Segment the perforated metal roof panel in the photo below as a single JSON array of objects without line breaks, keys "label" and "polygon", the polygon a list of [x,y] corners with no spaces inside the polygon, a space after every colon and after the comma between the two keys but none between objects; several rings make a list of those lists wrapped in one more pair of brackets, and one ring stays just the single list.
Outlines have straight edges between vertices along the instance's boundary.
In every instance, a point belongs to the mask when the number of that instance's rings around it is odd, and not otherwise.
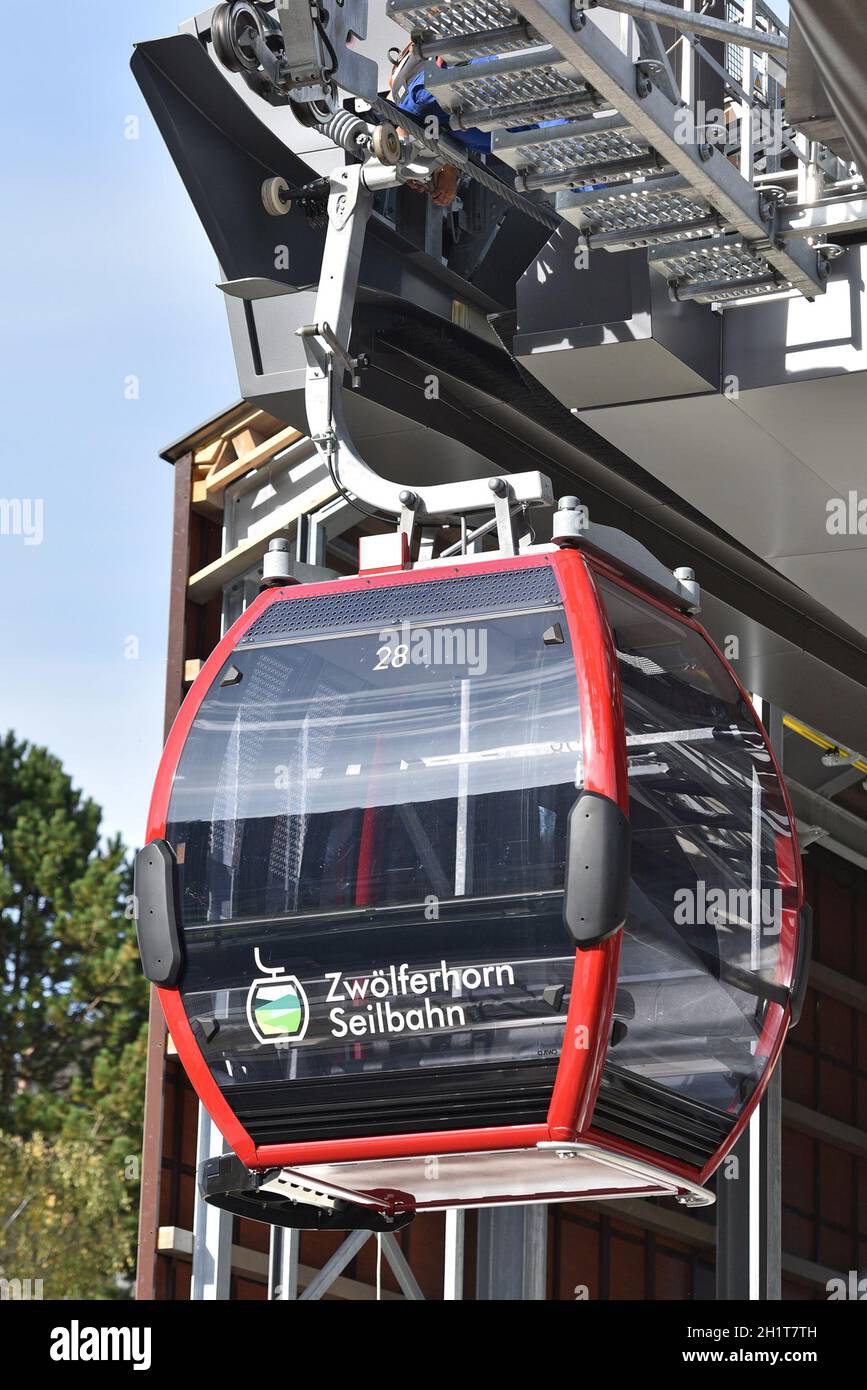
[{"label": "perforated metal roof panel", "polygon": [[543,565],[458,577],[348,591],[336,588],[330,593],[306,597],[288,598],[273,602],[242,638],[240,645],[260,644],[321,630],[333,631],[395,624],[407,619],[489,612],[504,612],[561,603],[560,593],[551,567]]}]

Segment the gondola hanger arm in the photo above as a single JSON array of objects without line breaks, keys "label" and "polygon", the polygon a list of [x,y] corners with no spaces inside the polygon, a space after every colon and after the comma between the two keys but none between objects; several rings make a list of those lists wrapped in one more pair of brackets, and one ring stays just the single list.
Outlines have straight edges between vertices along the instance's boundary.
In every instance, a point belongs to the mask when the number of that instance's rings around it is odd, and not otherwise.
[{"label": "gondola hanger arm", "polygon": [[[430,175],[431,164],[420,161],[414,148],[398,140],[400,153],[392,164],[373,157],[337,169],[331,174],[328,204],[328,227],[313,322],[298,329],[308,360],[305,395],[310,434],[338,486],[367,507],[394,518],[411,543],[416,526],[427,518],[441,519],[494,511],[501,552],[516,553],[518,540],[511,517],[520,506],[548,505],[554,500],[549,478],[537,471],[432,485],[398,484],[379,476],[363,458],[352,437],[344,412],[342,390],[344,373],[357,388],[365,359],[350,354],[350,342],[363,246],[375,191]],[[355,150],[372,148],[372,139],[364,134],[365,123],[356,119],[352,129],[344,122],[338,134],[351,141]]]}]

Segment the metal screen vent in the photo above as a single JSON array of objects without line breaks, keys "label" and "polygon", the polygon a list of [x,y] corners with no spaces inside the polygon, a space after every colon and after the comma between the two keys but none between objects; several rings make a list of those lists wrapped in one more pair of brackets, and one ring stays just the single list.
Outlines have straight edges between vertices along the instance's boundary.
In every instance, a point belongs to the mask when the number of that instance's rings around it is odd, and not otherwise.
[{"label": "metal screen vent", "polygon": [[561,603],[561,598],[553,571],[548,565],[512,569],[479,575],[342,591],[308,597],[288,597],[275,600],[241,639],[239,646],[264,643],[293,635],[314,631],[397,625],[405,619],[452,616],[462,614],[498,612]]}]

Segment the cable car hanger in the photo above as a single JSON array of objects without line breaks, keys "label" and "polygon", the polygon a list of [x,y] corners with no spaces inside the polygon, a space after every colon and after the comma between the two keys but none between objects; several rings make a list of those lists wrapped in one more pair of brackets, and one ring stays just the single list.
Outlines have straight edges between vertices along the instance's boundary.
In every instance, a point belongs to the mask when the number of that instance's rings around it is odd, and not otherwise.
[{"label": "cable car hanger", "polygon": [[[351,354],[350,341],[364,239],[376,192],[410,182],[429,182],[435,162],[425,150],[387,124],[374,126],[341,110],[321,123],[321,132],[362,162],[339,166],[329,175],[328,224],[313,322],[296,329],[306,351],[305,401],[310,435],[339,492],[359,508],[397,521],[397,538],[389,553],[418,558],[420,533],[430,521],[457,520],[462,532],[460,541],[442,551],[441,559],[467,554],[472,544],[495,529],[499,554],[511,556],[532,550],[532,534],[526,520],[527,509],[553,503],[550,478],[537,470],[426,486],[393,483],[376,473],[360,454],[347,424],[341,390],[345,374],[357,390],[366,359]],[[615,558],[630,572],[639,575],[691,613],[700,612],[700,593],[692,570],[684,568],[671,573],[637,541],[618,531],[591,523],[587,511],[575,498],[566,497],[554,517],[554,544],[575,543]],[[285,212],[288,189],[282,179],[272,177],[263,184],[263,202],[272,213]],[[288,555],[278,543],[264,561],[266,582],[289,576]],[[383,555],[382,537],[368,537],[362,545]],[[494,517],[468,529],[467,520],[491,509]]]},{"label": "cable car hanger", "polygon": [[362,154],[363,162],[336,169],[329,178],[328,223],[320,281],[315,304],[315,321],[298,329],[308,358],[305,395],[310,433],[340,492],[349,493],[364,507],[394,518],[411,554],[417,529],[427,521],[480,514],[493,508],[499,546],[503,554],[516,554],[519,542],[514,513],[530,505],[550,505],[553,495],[549,479],[535,471],[503,477],[468,480],[433,486],[399,485],[382,478],[365,462],[353,441],[344,414],[340,385],[347,372],[354,388],[359,386],[363,361],[351,356],[349,344],[363,244],[375,192],[411,181],[429,182],[434,162],[389,126],[371,127],[360,119],[341,112],[323,126],[323,132],[354,155]]}]

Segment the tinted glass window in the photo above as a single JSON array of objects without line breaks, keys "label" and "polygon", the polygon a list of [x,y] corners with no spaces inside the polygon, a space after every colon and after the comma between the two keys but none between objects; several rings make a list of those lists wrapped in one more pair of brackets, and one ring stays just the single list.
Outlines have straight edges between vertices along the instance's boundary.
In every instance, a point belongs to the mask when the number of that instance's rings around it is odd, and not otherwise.
[{"label": "tinted glass window", "polygon": [[609,1057],[619,1066],[718,1108],[738,1112],[760,1078],[767,1054],[762,1032],[770,1000],[784,998],[789,976],[783,937],[791,931],[793,842],[780,786],[765,744],[729,672],[701,634],[612,583],[600,583],[614,634],[623,692],[629,774],[633,878],[629,918],[622,944],[618,1027]]},{"label": "tinted glass window", "polygon": [[549,1063],[558,1056],[574,966],[574,948],[561,921],[566,819],[581,783],[580,722],[574,661],[563,611],[547,607],[544,611],[240,647],[203,701],[183,752],[171,797],[167,836],[178,854],[187,961],[183,984],[184,1003],[216,1078],[228,1087],[466,1063]]},{"label": "tinted glass window", "polygon": [[562,889],[566,818],[581,778],[577,683],[563,613],[538,613],[271,644],[234,652],[228,680],[223,672],[204,700],[183,750],[172,793],[167,834],[181,865],[182,912],[185,926],[242,918],[286,916],[330,909],[417,902],[431,895],[444,898]]},{"label": "tinted glass window", "polygon": [[434,917],[419,905],[280,923],[203,927],[188,934],[183,994],[190,1022],[201,1021],[197,1039],[216,1079],[225,1086],[372,1074],[408,1069],[507,1063],[551,1064],[559,1055],[576,953],[563,928],[561,899],[556,895],[494,900],[462,899],[440,905]]}]

